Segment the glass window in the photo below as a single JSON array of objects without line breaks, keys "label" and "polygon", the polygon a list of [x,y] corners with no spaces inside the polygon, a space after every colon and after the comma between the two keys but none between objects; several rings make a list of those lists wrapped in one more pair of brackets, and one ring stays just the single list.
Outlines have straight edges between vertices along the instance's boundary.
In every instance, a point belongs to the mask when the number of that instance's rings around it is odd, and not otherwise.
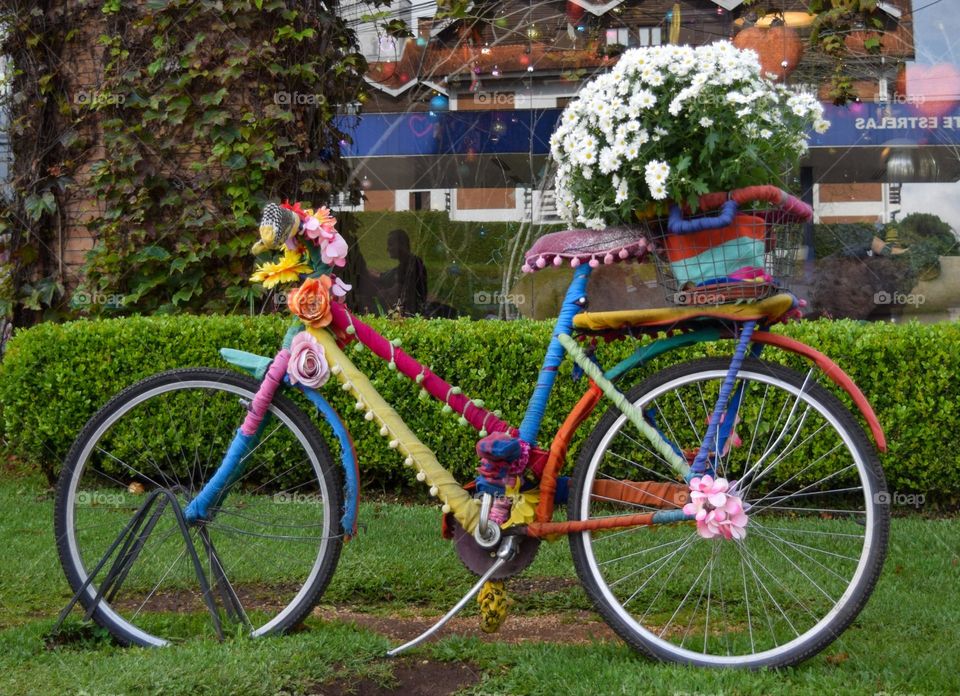
[{"label": "glass window", "polygon": [[642,26],[637,28],[638,42],[639,46],[653,46],[661,44],[661,30],[660,26]]},{"label": "glass window", "polygon": [[[789,173],[770,172],[770,179],[814,206],[814,222],[799,230],[795,247],[778,250],[778,262],[794,264],[793,291],[808,300],[811,315],[899,321],[912,316],[931,321],[960,317],[960,97],[960,16],[944,4],[891,0],[878,5],[882,28],[856,24],[844,37],[843,86],[832,81],[837,59],[810,45],[811,17],[799,3],[789,3],[781,14],[760,16],[754,8],[731,2],[654,0],[603,6],[583,0],[547,2],[500,2],[473,7],[466,18],[434,18],[422,4],[393,4],[391,13],[415,17],[413,38],[366,42],[369,89],[347,153],[365,197],[360,206],[341,205],[359,259],[353,271],[367,289],[367,306],[446,316],[550,317],[569,268],[522,274],[523,254],[540,236],[567,226],[558,213],[548,144],[564,109],[591,78],[612,68],[620,58],[607,46],[652,46],[674,42],[698,45],[724,39],[759,50],[767,72],[799,93],[813,94],[823,105],[830,129],[809,134],[809,151]],[[599,269],[591,290],[594,308],[663,304],[667,300],[653,265],[615,264]],[[359,18],[353,24],[362,38],[377,34]],[[413,290],[399,282],[408,273]]]},{"label": "glass window", "polygon": [[625,27],[620,27],[616,28],[610,28],[606,30],[606,43],[609,45],[614,45],[629,46],[630,42],[629,29]]}]

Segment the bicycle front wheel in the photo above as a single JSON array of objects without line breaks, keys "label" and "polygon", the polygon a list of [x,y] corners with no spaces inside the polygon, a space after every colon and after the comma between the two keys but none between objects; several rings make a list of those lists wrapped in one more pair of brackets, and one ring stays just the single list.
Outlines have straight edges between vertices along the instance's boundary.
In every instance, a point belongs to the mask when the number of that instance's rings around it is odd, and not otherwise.
[{"label": "bicycle front wheel", "polygon": [[[212,518],[188,528],[225,628],[258,636],[281,632],[300,622],[316,604],[334,572],[342,546],[338,519],[342,506],[340,476],[322,436],[301,410],[285,395],[276,394],[257,445],[244,459],[242,472],[212,510]],[[58,485],[55,506],[55,527],[59,556],[71,588],[78,591],[147,497],[160,489],[172,492],[183,508],[216,471],[259,386],[255,380],[227,370],[189,369],[165,372],[143,380],[117,395],[88,422],[68,454]],[[170,504],[145,518],[141,533],[116,551],[79,600],[87,610],[94,606],[92,618],[124,644],[157,646],[192,637],[216,635],[192,559]]]},{"label": "bicycle front wheel", "polygon": [[[616,632],[634,648],[657,659],[700,666],[778,667],[795,664],[819,652],[847,627],[863,607],[879,575],[886,550],[889,521],[884,478],[874,448],[850,412],[813,377],[776,365],[748,358],[739,375],[740,397],[727,415],[736,425],[726,447],[711,458],[716,477],[725,477],[743,500],[748,517],[745,539],[702,538],[692,522],[569,535],[577,572],[601,614]],[[601,420],[580,452],[567,512],[570,519],[578,520],[683,507],[686,487],[664,460],[618,410],[612,408]],[[626,394],[672,445],[689,456],[698,450],[730,362],[726,359],[704,359],[665,369]],[[675,484],[655,489],[648,483]]]}]

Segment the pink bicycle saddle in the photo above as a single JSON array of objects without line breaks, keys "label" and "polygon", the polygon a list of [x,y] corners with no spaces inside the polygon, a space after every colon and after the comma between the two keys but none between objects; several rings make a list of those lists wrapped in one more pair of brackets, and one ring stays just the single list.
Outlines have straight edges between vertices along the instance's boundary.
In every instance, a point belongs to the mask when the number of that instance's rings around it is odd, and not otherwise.
[{"label": "pink bicycle saddle", "polygon": [[585,262],[594,267],[632,259],[641,260],[646,256],[652,246],[641,227],[611,227],[602,230],[584,229],[562,231],[548,234],[538,239],[525,255],[524,272],[533,272],[551,265],[560,266],[567,262],[574,268]]}]

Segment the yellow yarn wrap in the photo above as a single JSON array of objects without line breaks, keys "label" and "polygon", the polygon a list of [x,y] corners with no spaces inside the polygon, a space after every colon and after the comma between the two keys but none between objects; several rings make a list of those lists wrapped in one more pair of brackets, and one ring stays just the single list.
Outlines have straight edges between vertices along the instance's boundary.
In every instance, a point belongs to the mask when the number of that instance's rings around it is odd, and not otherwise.
[{"label": "yellow yarn wrap", "polygon": [[472,534],[479,521],[479,502],[474,499],[437,460],[432,451],[417,438],[391,406],[383,398],[367,378],[350,360],[338,346],[333,335],[328,330],[308,328],[308,332],[323,346],[328,363],[339,368],[337,377],[358,400],[364,404],[365,410],[373,415],[373,419],[379,427],[388,429],[387,437],[400,454],[411,459],[416,470],[424,475],[423,482],[430,487],[436,487],[438,497],[451,511],[464,530]]}]

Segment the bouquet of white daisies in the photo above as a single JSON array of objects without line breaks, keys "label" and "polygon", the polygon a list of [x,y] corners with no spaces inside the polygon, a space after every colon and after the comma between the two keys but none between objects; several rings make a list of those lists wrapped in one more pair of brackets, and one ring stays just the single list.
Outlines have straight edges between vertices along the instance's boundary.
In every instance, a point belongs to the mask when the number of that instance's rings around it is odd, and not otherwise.
[{"label": "bouquet of white daisies", "polygon": [[669,201],[687,202],[695,209],[700,194],[763,184],[779,184],[807,149],[807,133],[810,126],[822,133],[829,125],[815,96],[773,83],[762,75],[756,52],[739,50],[726,41],[695,47],[673,45],[639,48],[624,52],[615,67],[586,84],[563,112],[560,124],[551,138],[551,154],[557,166],[555,180],[558,211],[570,224],[599,229],[612,225],[637,223],[636,211],[665,212]]}]

